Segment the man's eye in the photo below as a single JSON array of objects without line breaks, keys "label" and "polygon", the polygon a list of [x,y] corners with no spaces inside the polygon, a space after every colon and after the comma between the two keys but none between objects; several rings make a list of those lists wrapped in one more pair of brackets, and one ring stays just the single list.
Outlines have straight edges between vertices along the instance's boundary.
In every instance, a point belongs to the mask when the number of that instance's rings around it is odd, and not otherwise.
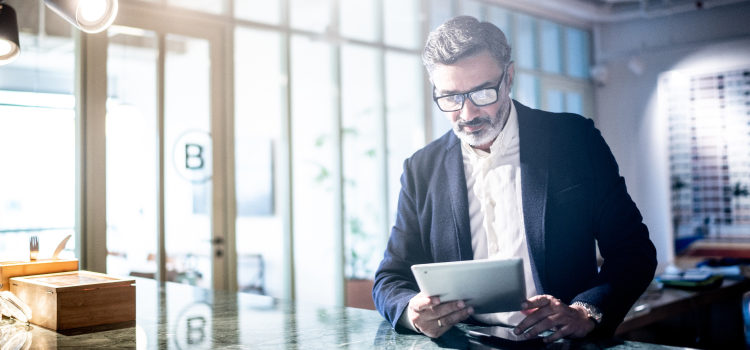
[{"label": "man's eye", "polygon": [[461,95],[454,95],[453,98],[453,102],[459,104],[462,102],[463,98],[463,96]]},{"label": "man's eye", "polygon": [[473,93],[473,97],[477,99],[485,99],[487,98],[487,94],[486,91],[488,90],[481,90]]}]

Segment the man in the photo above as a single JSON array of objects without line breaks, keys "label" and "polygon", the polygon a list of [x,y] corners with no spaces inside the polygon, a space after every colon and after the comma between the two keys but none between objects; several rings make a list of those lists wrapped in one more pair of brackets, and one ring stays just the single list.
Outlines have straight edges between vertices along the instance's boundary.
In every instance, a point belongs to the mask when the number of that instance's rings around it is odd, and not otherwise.
[{"label": "man", "polygon": [[[423,53],[423,60],[434,86],[433,95],[438,106],[452,122],[454,129],[405,160],[397,218],[382,262],[376,274],[373,295],[377,308],[398,332],[409,329],[437,338],[456,324],[469,318],[482,323],[511,325],[516,333],[531,338],[546,330],[554,331],[543,340],[550,342],[565,337],[612,336],[625,315],[653,278],[656,262],[656,252],[638,210],[628,194],[614,158],[593,122],[578,115],[563,113],[557,114],[531,109],[509,98],[514,76],[511,49],[503,33],[493,25],[465,15],[448,21],[430,34]],[[528,299],[522,312],[477,315],[462,301],[441,303],[439,298],[421,294],[409,268],[415,264],[478,259],[506,259],[523,258]],[[597,270],[596,243],[604,260],[601,270]]]}]

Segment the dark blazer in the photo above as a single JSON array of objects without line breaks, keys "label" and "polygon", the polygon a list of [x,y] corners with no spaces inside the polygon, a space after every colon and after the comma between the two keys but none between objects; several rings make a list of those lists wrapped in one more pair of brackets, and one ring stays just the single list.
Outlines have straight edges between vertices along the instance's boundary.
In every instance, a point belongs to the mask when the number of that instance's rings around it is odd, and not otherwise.
[{"label": "dark blazer", "polygon": [[[603,322],[592,335],[611,336],[626,314],[653,278],[656,265],[656,252],[638,209],[628,194],[612,153],[592,121],[574,114],[545,112],[531,109],[513,100],[517,111],[519,127],[523,216],[534,282],[539,294],[549,294],[568,304],[578,300],[597,306],[604,314]],[[467,191],[460,142],[452,130],[418,151],[404,163],[397,217],[382,261],[376,273],[373,296],[377,308],[398,332],[403,330],[398,321],[411,299],[419,290],[409,268],[414,264],[467,260],[473,260]],[[596,251],[597,241],[604,261],[601,271],[597,272]]]}]

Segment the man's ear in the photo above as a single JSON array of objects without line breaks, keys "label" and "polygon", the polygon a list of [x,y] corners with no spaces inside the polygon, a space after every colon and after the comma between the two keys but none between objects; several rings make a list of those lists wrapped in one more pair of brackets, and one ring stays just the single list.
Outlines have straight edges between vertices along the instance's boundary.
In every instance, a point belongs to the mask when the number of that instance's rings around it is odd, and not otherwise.
[{"label": "man's ear", "polygon": [[512,89],[514,80],[514,63],[512,60],[508,65],[506,69],[507,69],[507,74],[506,72],[507,78],[507,84],[509,91]]}]

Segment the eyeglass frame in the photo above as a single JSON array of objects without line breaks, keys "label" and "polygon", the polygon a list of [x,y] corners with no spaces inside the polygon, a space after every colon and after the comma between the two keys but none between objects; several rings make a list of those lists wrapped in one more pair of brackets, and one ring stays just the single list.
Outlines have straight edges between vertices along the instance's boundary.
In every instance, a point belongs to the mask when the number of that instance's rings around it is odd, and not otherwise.
[{"label": "eyeglass frame", "polygon": [[[489,87],[482,88],[464,93],[444,95],[442,96],[434,96],[436,89],[433,83],[433,100],[441,111],[446,112],[454,112],[462,110],[464,106],[465,102],[467,98],[477,107],[481,107],[490,105],[496,103],[499,99],[499,90],[505,80],[505,78],[507,71],[508,65],[506,65],[502,75],[500,81],[497,86],[493,88]],[[469,95],[479,91],[491,89],[496,91],[496,98],[493,102],[485,104],[477,104]],[[441,108],[437,100],[442,98],[454,96],[460,96],[464,97],[462,99],[461,105],[458,109],[446,111]]]}]

